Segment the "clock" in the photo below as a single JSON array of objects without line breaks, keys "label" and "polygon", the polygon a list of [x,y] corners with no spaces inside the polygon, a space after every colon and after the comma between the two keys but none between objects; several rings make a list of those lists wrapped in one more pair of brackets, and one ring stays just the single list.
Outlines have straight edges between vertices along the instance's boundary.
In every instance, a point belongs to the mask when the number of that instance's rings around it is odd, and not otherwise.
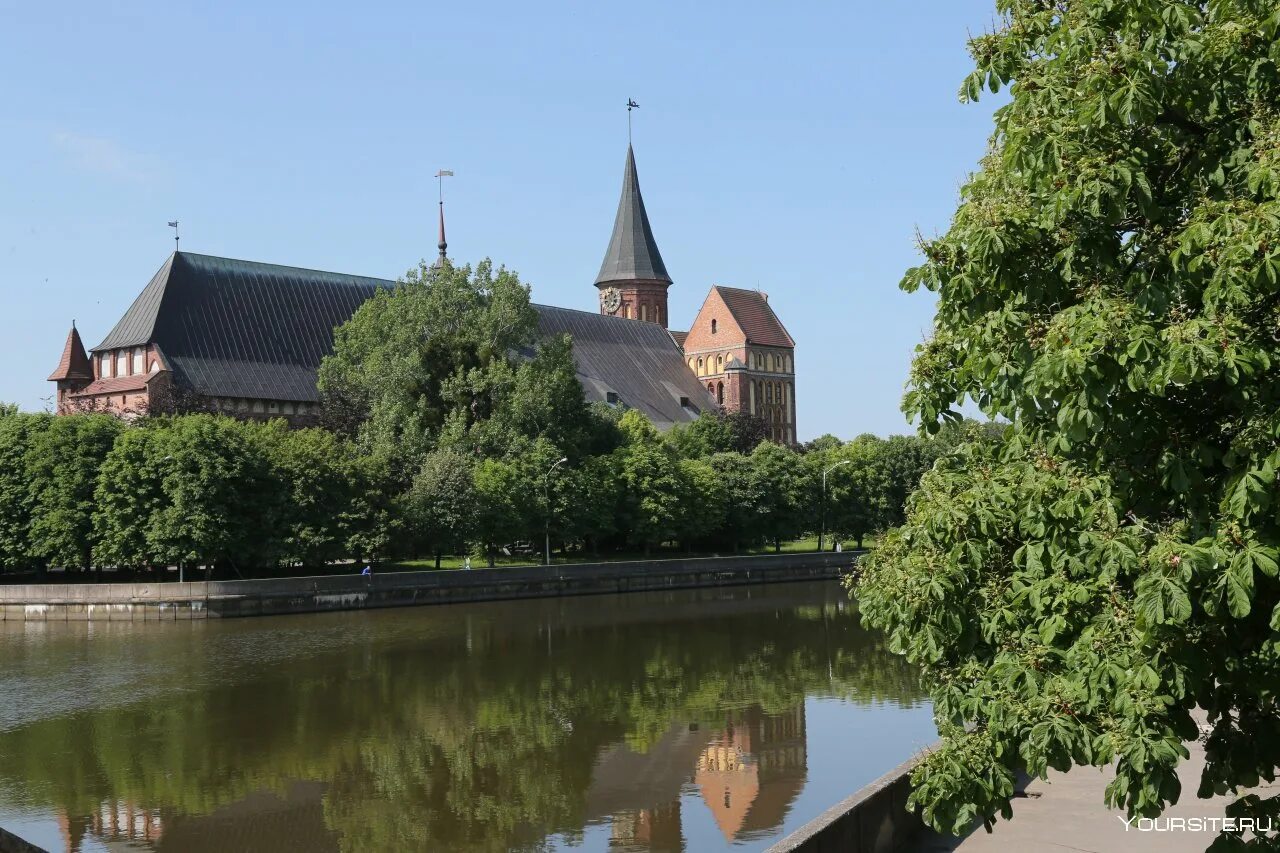
[{"label": "clock", "polygon": [[605,312],[609,314],[615,314],[621,306],[622,301],[620,291],[614,287],[607,287],[601,293],[601,305]]}]

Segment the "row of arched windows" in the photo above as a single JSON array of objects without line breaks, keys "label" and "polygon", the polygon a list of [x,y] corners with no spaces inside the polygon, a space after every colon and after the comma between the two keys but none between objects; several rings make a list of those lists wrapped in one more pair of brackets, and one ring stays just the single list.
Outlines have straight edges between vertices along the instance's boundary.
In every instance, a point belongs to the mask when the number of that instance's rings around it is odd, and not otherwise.
[{"label": "row of arched windows", "polygon": [[770,353],[756,352],[751,355],[752,367],[757,370],[776,372],[792,372],[792,360],[790,355],[779,353]]},{"label": "row of arched windows", "polygon": [[632,307],[628,304],[624,304],[621,309],[621,316],[625,319],[638,319],[645,322],[663,323],[663,309],[661,304],[650,305],[649,303],[642,303],[636,308],[636,312],[633,316]]},{"label": "row of arched windows", "polygon": [[[98,377],[103,379],[108,378],[140,374],[146,372],[144,347],[138,347],[131,349],[125,349],[103,352],[100,356]],[[159,364],[153,362],[149,372],[158,372]]]}]

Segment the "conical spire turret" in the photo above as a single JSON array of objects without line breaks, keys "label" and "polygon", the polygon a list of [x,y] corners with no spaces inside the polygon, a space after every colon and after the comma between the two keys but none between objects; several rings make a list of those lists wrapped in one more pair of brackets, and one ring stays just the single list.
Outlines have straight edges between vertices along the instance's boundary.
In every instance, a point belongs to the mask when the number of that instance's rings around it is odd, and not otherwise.
[{"label": "conical spire turret", "polygon": [[640,190],[633,149],[629,144],[627,154],[621,196],[609,245],[595,285],[634,281],[659,282],[669,284],[673,281],[668,274],[652,232]]}]

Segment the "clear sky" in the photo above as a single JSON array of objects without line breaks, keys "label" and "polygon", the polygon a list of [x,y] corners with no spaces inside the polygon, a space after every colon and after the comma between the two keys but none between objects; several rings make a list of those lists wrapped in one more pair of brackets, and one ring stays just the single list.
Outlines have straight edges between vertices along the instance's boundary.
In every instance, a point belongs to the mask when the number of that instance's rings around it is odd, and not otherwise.
[{"label": "clear sky", "polygon": [[994,2],[568,3],[87,2],[37,3],[0,0],[0,390],[0,399],[39,409],[72,318],[91,348],[106,334],[174,246],[167,220],[180,219],[184,250],[391,278],[436,251],[436,169],[455,170],[445,189],[450,256],[461,262],[489,256],[521,273],[539,302],[596,311],[594,279],[610,235],[626,150],[626,98],[636,99],[634,142],[648,212],[669,272],[671,328],[686,328],[712,284],[761,288],[796,340],[798,437],[909,431],[899,407],[912,350],[930,328],[933,298],[896,289],[903,270],[917,262],[913,233],[945,230],[962,182],[987,145],[992,102],[961,106],[955,95],[971,64],[964,50],[966,34],[991,28]]}]

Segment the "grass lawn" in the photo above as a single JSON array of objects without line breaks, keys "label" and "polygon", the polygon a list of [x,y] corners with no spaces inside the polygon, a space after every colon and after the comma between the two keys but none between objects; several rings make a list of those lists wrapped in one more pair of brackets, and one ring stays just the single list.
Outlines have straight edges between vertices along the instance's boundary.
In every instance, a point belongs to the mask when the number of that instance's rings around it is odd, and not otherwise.
[{"label": "grass lawn", "polygon": [[[647,556],[641,552],[619,552],[598,556],[588,553],[575,553],[568,555],[552,552],[552,563],[559,565],[585,563],[672,559],[693,557],[730,556],[735,552],[730,551],[714,552],[706,551],[688,552],[681,549],[662,548],[652,550]],[[381,571],[428,570],[435,567],[434,556],[389,562],[379,566]],[[542,563],[541,553],[532,555],[496,556],[495,567],[507,567],[537,565]],[[817,551],[817,536],[781,543],[781,553],[809,553]],[[464,555],[443,555],[440,562],[440,569],[459,569],[463,567]],[[739,554],[758,555],[775,553],[772,545],[743,549]],[[487,567],[484,558],[472,556],[472,568]],[[844,542],[844,550],[854,550],[853,542]],[[828,550],[833,546],[829,539],[824,544]],[[872,537],[864,541],[864,546],[871,545]]]}]

